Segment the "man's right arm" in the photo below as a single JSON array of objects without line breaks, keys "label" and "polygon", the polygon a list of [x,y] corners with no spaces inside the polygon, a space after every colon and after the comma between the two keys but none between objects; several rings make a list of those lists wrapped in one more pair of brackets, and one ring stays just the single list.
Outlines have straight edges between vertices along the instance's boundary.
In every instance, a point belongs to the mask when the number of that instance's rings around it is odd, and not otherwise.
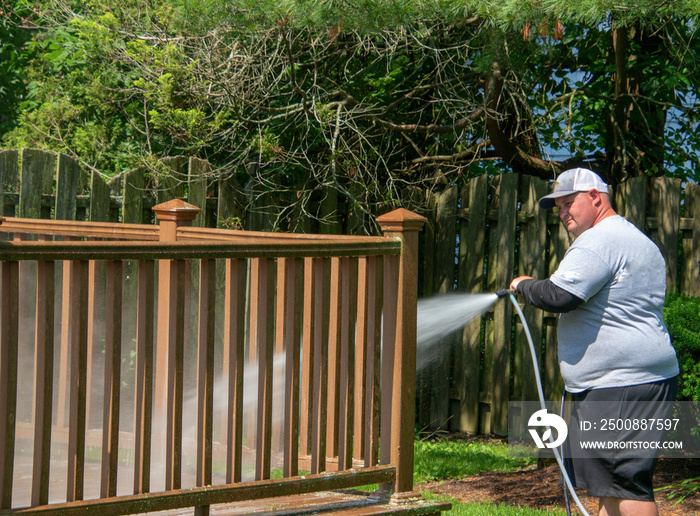
[{"label": "man's right arm", "polygon": [[517,283],[516,290],[520,294],[531,304],[544,310],[557,313],[563,313],[571,311],[584,303],[584,300],[557,286],[548,279],[543,280],[529,279],[523,279]]}]

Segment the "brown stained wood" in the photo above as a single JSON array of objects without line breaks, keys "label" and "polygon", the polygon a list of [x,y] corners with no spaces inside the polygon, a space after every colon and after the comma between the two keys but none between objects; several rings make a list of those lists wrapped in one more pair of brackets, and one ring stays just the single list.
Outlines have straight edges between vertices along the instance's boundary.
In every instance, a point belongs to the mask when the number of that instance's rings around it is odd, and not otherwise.
[{"label": "brown stained wood", "polygon": [[0,385],[0,509],[7,509],[11,508],[13,480],[15,441],[15,423],[17,408],[18,338],[19,314],[17,300],[19,289],[19,264],[15,262],[3,262],[1,271],[2,279],[2,304],[1,308],[2,324],[0,331]]},{"label": "brown stained wood", "polygon": [[343,314],[341,326],[340,351],[340,366],[338,408],[339,413],[338,422],[338,446],[339,468],[344,469],[352,468],[353,448],[354,413],[355,375],[355,327],[357,319],[357,308],[358,264],[355,258],[342,258],[341,263],[342,274],[341,289],[341,309]]},{"label": "brown stained wood", "polygon": [[151,261],[140,261],[138,268],[138,284],[137,303],[136,358],[135,436],[134,453],[134,494],[150,492],[151,445],[152,429],[154,343],[155,301],[155,263]]},{"label": "brown stained wood", "polygon": [[339,399],[341,358],[340,354],[342,325],[346,315],[343,310],[341,297],[345,286],[342,282],[348,279],[343,275],[347,272],[341,266],[342,258],[334,257],[330,259],[329,328],[328,355],[328,385],[327,397],[328,403],[326,421],[326,428],[327,434],[326,438],[328,455],[334,457],[338,455],[339,439],[339,424],[340,414]]},{"label": "brown stained wood", "polygon": [[357,460],[365,458],[367,423],[366,415],[367,407],[366,401],[368,393],[368,386],[367,375],[369,347],[368,336],[369,301],[370,293],[368,263],[369,258],[363,257],[358,260],[357,289],[357,324],[355,373],[354,414],[354,425],[353,458]]},{"label": "brown stained wood", "polygon": [[383,278],[383,260],[377,257],[370,257],[368,265],[368,284],[372,287],[368,296],[366,337],[367,343],[365,384],[364,409],[365,418],[364,463],[366,467],[377,465],[379,460],[379,435],[381,412],[381,358],[382,336]]},{"label": "brown stained wood", "polygon": [[[35,356],[34,423],[34,441],[31,506],[44,505],[48,503],[52,421],[53,391],[54,337],[54,309],[53,302],[55,291],[55,262],[39,262],[37,269],[37,295]],[[7,356],[3,348],[1,356]],[[0,376],[5,376],[5,372],[0,372]]]},{"label": "brown stained wood", "polygon": [[284,456],[283,473],[284,478],[298,475],[299,438],[299,414],[300,402],[298,397],[300,377],[301,329],[303,294],[303,261],[299,259],[284,259],[285,269],[285,283],[284,292],[285,314],[283,338],[285,359],[285,386],[283,456]]},{"label": "brown stained wood", "polygon": [[240,482],[242,475],[243,410],[244,380],[244,368],[245,356],[244,352],[246,279],[246,260],[229,260],[226,263],[224,303],[224,361],[227,366],[228,388],[227,471],[226,475],[227,483]]},{"label": "brown stained wood", "polygon": [[69,316],[70,331],[69,335],[70,349],[69,406],[70,417],[68,450],[67,501],[83,500],[85,448],[86,416],[87,352],[87,314],[88,284],[88,263],[84,261],[70,263],[70,298],[67,305]]},{"label": "brown stained wood", "polygon": [[199,487],[138,495],[119,496],[114,498],[89,500],[72,503],[60,503],[34,508],[12,509],[3,512],[8,515],[25,514],[48,516],[56,515],[67,516],[116,516],[200,506],[206,505],[273,498],[351,488],[377,483],[392,482],[395,477],[395,468],[391,466],[377,466],[340,472],[330,475],[324,473],[291,478],[257,481],[218,486]]},{"label": "brown stained wood", "polygon": [[274,351],[274,282],[273,275],[275,263],[267,259],[253,259],[251,269],[251,296],[250,347],[255,348],[258,367],[258,400],[255,444],[256,448],[256,480],[270,479],[272,421],[272,395]]},{"label": "brown stained wood", "polygon": [[313,356],[312,371],[313,379],[311,383],[312,388],[311,437],[311,455],[312,459],[311,470],[312,475],[324,471],[327,446],[326,440],[328,380],[328,321],[327,316],[329,312],[324,293],[324,278],[330,266],[330,259],[316,258],[313,262],[312,271],[315,286],[314,291],[313,307],[315,324],[313,330],[311,345],[313,349]]},{"label": "brown stained wood", "polygon": [[121,371],[122,311],[122,283],[124,268],[124,263],[112,261],[106,263],[105,338],[104,391],[102,458],[102,471],[100,497],[116,496],[118,456],[120,401]]},{"label": "brown stained wood", "polygon": [[407,210],[401,208],[380,216],[377,220],[385,236],[401,239],[402,251],[398,262],[396,294],[396,326],[392,380],[393,384],[392,394],[391,451],[391,463],[396,464],[397,476],[394,488],[394,497],[400,497],[413,491],[413,449],[415,413],[416,346],[417,330],[416,326],[418,267],[418,232],[425,222],[425,218]]},{"label": "brown stained wood", "polygon": [[166,419],[165,439],[166,443],[165,470],[165,490],[180,489],[182,474],[182,438],[183,370],[184,336],[185,283],[183,280],[185,276],[185,260],[171,260],[168,279],[170,300],[167,314],[165,319],[159,319],[160,324],[167,321],[166,327],[168,336],[166,386]]},{"label": "brown stained wood", "polygon": [[380,463],[387,464],[391,462],[392,456],[392,425],[393,421],[392,414],[394,408],[392,404],[394,397],[394,387],[393,378],[395,367],[395,352],[397,329],[397,319],[395,314],[397,313],[399,292],[398,279],[399,257],[388,256],[383,259],[384,280],[383,291],[383,314],[381,380],[381,411],[380,415],[382,432],[380,436]]},{"label": "brown stained wood", "polygon": [[[214,365],[215,327],[215,316],[216,264],[214,260],[202,260],[200,264],[198,316],[197,365],[197,394],[198,398],[197,411],[197,450],[196,485],[200,487],[212,485],[213,415]],[[209,506],[199,506],[195,508],[195,514],[202,516],[209,514]]]},{"label": "brown stained wood", "polygon": [[302,332],[303,342],[301,365],[302,369],[301,373],[300,426],[300,453],[306,455],[311,453],[311,443],[313,399],[312,395],[313,383],[313,364],[315,360],[314,355],[313,337],[316,324],[314,308],[315,291],[322,287],[316,285],[313,269],[315,260],[311,258],[304,258],[303,328]]}]

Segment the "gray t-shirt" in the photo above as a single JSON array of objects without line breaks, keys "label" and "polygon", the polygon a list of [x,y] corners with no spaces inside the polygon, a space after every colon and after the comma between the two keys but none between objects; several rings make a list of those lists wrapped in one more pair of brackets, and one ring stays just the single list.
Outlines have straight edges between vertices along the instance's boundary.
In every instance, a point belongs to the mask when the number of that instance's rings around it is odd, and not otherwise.
[{"label": "gray t-shirt", "polygon": [[663,320],[663,308],[666,286],[665,262],[657,246],[633,225],[617,214],[604,219],[578,237],[566,253],[557,270],[549,279],[556,285],[584,300],[583,304],[571,312],[561,314],[558,326],[558,353],[561,372],[568,392],[580,392],[590,388],[618,387],[652,382],[670,378],[678,374],[679,370],[676,355]]}]

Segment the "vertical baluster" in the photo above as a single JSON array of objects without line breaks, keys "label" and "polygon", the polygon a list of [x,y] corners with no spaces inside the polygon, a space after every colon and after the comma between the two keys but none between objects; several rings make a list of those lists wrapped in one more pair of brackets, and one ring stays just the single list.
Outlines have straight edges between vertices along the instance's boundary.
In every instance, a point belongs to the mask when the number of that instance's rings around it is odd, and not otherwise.
[{"label": "vertical baluster", "polygon": [[31,506],[43,505],[48,504],[52,414],[53,398],[54,329],[54,298],[55,266],[54,262],[39,261],[37,269],[37,299],[36,322],[35,361],[36,368],[34,397],[34,408],[35,420]]},{"label": "vertical baluster", "polygon": [[[216,262],[212,259],[200,260],[198,331],[197,385],[198,402],[197,409],[197,457],[196,486],[201,487],[211,485],[212,481],[212,448],[213,426],[213,393],[215,324]],[[200,506],[195,508],[195,516],[209,516],[209,506]]]},{"label": "vertical baluster", "polygon": [[[59,369],[57,419],[57,427],[62,429],[66,428],[66,421],[68,397],[68,386],[69,382],[68,373],[69,369],[70,331],[70,322],[69,307],[71,296],[71,275],[72,265],[69,260],[63,260],[62,288],[62,294],[61,305],[62,309],[61,318],[61,333],[60,348]],[[72,237],[65,237],[64,240],[69,241],[74,240]]]},{"label": "vertical baluster", "polygon": [[242,474],[243,399],[244,383],[244,367],[245,357],[244,352],[246,286],[246,260],[226,259],[226,274],[224,314],[224,351],[225,361],[228,366],[228,422],[227,445],[227,483],[240,482]]},{"label": "vertical baluster", "polygon": [[88,261],[73,261],[69,263],[70,275],[70,298],[67,308],[69,312],[68,316],[70,328],[70,345],[69,406],[70,413],[69,424],[67,501],[83,500],[85,448],[86,424],[87,345]]},{"label": "vertical baluster", "polygon": [[15,432],[15,421],[17,397],[18,337],[18,326],[19,262],[2,262],[2,295],[0,339],[0,509],[7,509],[11,508],[14,462]]},{"label": "vertical baluster", "polygon": [[381,391],[381,413],[380,460],[381,464],[390,464],[392,457],[391,442],[392,422],[392,405],[394,384],[393,384],[395,353],[396,327],[396,317],[398,302],[398,273],[399,257],[392,255],[384,256],[384,271],[383,320]]},{"label": "vertical baluster", "polygon": [[379,257],[370,257],[368,264],[368,277],[367,282],[369,290],[367,304],[367,336],[365,404],[365,413],[366,423],[364,452],[365,466],[373,466],[378,463],[379,455],[379,436],[381,409],[381,391],[380,387],[381,365],[382,327],[381,329],[383,298],[383,260]]},{"label": "vertical baluster", "polygon": [[344,258],[340,261],[342,266],[341,297],[342,313],[340,359],[339,425],[338,470],[345,470],[352,467],[353,447],[355,376],[355,338],[357,314],[357,286],[358,262],[357,258]]},{"label": "vertical baluster", "polygon": [[104,391],[101,483],[100,496],[104,498],[116,496],[118,463],[118,447],[120,404],[122,321],[122,285],[124,266],[123,261],[108,261],[106,265],[105,310],[105,351],[104,374]]},{"label": "vertical baluster", "polygon": [[303,263],[301,259],[284,259],[284,272],[285,276],[283,301],[285,305],[284,312],[284,341],[285,363],[284,446],[284,461],[283,476],[288,477],[298,475],[299,431],[299,412],[300,404],[298,395],[300,376],[300,350],[302,306],[303,287],[302,283],[303,275]]},{"label": "vertical baluster", "polygon": [[313,338],[316,322],[314,316],[314,302],[316,295],[315,289],[322,287],[316,285],[314,273],[314,258],[304,258],[304,265],[303,321],[303,349],[301,379],[300,436],[300,454],[307,455],[311,453],[311,433],[312,429],[311,418],[313,407],[312,390],[314,353]]},{"label": "vertical baluster", "polygon": [[274,341],[273,342],[274,311],[273,299],[274,297],[273,264],[272,260],[261,258],[252,259],[251,278],[251,304],[250,345],[257,350],[258,372],[258,408],[256,430],[256,480],[266,479],[270,478],[271,446],[272,392],[272,388]]},{"label": "vertical baluster", "polygon": [[184,348],[185,274],[185,260],[172,260],[170,265],[169,288],[170,295],[169,312],[167,320],[160,320],[158,324],[168,324],[168,343],[167,358],[168,362],[167,373],[166,471],[166,490],[180,489],[181,485],[182,441],[183,371]]},{"label": "vertical baluster", "polygon": [[371,351],[368,334],[369,302],[368,267],[369,257],[361,257],[358,262],[357,291],[357,325],[356,348],[355,377],[355,394],[354,435],[353,458],[360,460],[365,459],[366,433],[369,426],[366,419],[368,414],[367,409],[366,397],[372,394],[367,388],[368,384],[367,379],[368,355]]},{"label": "vertical baluster", "polygon": [[328,367],[327,394],[328,403],[326,418],[326,437],[327,455],[334,457],[338,456],[340,380],[341,356],[340,357],[342,327],[344,314],[342,307],[342,289],[341,282],[346,279],[343,275],[344,271],[341,267],[341,260],[338,256],[330,258],[329,311]]},{"label": "vertical baluster", "polygon": [[136,352],[136,380],[135,415],[134,494],[150,492],[151,441],[153,396],[153,360],[154,338],[155,302],[155,262],[143,260],[139,262],[138,273]]},{"label": "vertical baluster", "polygon": [[328,366],[328,321],[326,316],[328,309],[325,302],[324,289],[324,283],[325,273],[329,266],[330,259],[316,258],[313,261],[314,300],[313,298],[314,321],[312,338],[313,372],[312,389],[311,456],[311,473],[320,473],[326,470],[326,443]]}]

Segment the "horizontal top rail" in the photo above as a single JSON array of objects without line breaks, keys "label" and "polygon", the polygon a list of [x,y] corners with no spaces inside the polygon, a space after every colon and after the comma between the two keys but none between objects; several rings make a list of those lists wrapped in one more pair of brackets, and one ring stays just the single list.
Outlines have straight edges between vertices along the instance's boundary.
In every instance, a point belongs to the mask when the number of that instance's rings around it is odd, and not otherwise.
[{"label": "horizontal top rail", "polygon": [[0,226],[0,231],[9,233],[64,236],[90,238],[105,238],[127,240],[159,241],[159,227],[154,225],[113,223],[83,222],[41,219],[32,219],[8,217],[3,220]]},{"label": "horizontal top rail", "polygon": [[390,238],[378,238],[371,242],[313,241],[280,238],[274,240],[241,238],[236,242],[209,242],[194,243],[190,242],[90,241],[84,242],[68,241],[54,242],[38,241],[0,242],[0,261],[15,261],[106,260],[214,259],[221,258],[333,257],[348,257],[386,255],[398,255],[401,251],[401,241]]},{"label": "horizontal top rail", "polygon": [[319,234],[299,233],[282,233],[242,230],[220,229],[185,226],[181,226],[177,228],[177,241],[233,241],[241,239],[252,240],[259,239],[267,241],[274,240],[320,241],[346,243],[351,242],[374,244],[379,242],[386,241],[385,237],[377,236],[355,235]]}]

